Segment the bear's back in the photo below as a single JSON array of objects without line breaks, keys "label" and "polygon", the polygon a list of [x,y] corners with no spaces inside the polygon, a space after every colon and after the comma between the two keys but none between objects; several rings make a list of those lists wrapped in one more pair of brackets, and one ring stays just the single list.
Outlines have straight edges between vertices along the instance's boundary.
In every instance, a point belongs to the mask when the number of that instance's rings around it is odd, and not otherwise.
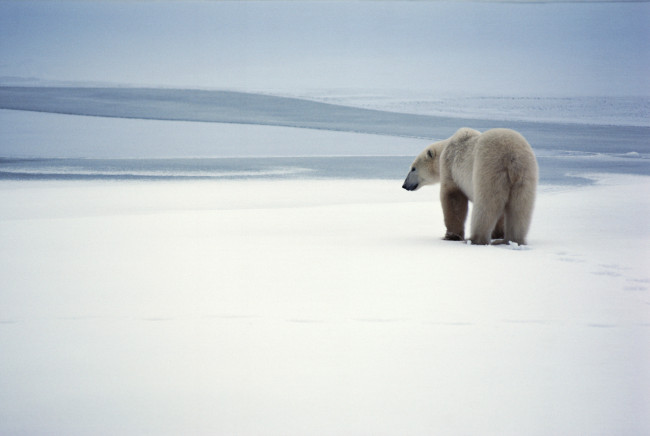
[{"label": "bear's back", "polygon": [[482,175],[483,180],[488,180],[493,176],[501,172],[506,172],[512,182],[525,178],[536,184],[538,177],[538,165],[532,147],[519,132],[509,129],[500,128],[486,131],[479,136],[474,151],[475,165],[479,164],[474,170]]},{"label": "bear's back", "polygon": [[501,153],[516,153],[524,155],[533,154],[532,148],[524,137],[518,132],[512,129],[500,128],[495,128],[482,133],[477,139],[477,148],[493,150],[492,152],[496,152],[497,150]]}]

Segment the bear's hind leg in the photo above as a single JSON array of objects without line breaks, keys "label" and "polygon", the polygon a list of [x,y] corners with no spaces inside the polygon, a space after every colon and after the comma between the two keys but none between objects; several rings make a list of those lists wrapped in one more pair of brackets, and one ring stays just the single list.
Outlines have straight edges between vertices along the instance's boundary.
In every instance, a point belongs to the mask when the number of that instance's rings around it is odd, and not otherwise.
[{"label": "bear's hind leg", "polygon": [[526,237],[531,223],[535,197],[536,186],[528,187],[523,184],[514,188],[505,210],[506,219],[505,220],[505,231],[504,240],[507,242],[515,242],[520,245],[526,245]]},{"label": "bear's hind leg", "polygon": [[502,208],[497,207],[493,204],[480,204],[475,203],[472,211],[471,232],[471,237],[470,237],[472,244],[483,245],[490,244],[491,242],[493,232],[502,213]]},{"label": "bear's hind leg", "polygon": [[[484,245],[491,243],[492,236],[504,216],[504,211],[507,199],[507,186],[504,187],[502,183],[485,183],[480,186],[475,188],[475,201],[473,206],[471,224],[471,241],[473,244]],[[506,214],[505,219],[505,224],[507,227],[508,218]]]},{"label": "bear's hind leg", "polygon": [[504,236],[504,226],[505,214],[501,216],[501,217],[498,221],[491,235],[492,239],[502,239]]},{"label": "bear's hind leg", "polygon": [[446,229],[445,240],[453,240],[460,241],[464,240],[464,230],[468,209],[468,198],[458,189],[448,189],[445,187],[441,187],[441,201]]}]

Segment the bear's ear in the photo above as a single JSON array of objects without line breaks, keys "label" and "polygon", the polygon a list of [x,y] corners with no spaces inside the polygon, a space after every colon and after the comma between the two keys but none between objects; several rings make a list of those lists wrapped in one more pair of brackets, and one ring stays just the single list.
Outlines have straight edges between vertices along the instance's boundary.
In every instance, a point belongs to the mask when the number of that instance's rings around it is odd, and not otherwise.
[{"label": "bear's ear", "polygon": [[432,159],[435,157],[435,151],[428,150],[427,153],[428,157]]}]

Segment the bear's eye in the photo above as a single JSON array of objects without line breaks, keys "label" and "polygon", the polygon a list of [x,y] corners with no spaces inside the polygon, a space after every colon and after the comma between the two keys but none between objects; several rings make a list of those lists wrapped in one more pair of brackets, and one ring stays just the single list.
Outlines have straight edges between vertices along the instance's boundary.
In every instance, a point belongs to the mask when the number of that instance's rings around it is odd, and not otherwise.
[{"label": "bear's eye", "polygon": [[417,171],[416,170],[416,169],[414,166],[411,170],[411,172]]}]

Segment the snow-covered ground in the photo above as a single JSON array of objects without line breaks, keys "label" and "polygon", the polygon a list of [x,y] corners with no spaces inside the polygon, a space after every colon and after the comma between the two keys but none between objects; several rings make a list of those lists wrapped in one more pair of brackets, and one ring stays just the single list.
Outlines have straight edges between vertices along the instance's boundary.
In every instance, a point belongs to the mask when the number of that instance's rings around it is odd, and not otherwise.
[{"label": "snow-covered ground", "polygon": [[642,435],[650,432],[650,348],[650,245],[648,177],[606,176],[596,186],[540,191],[528,247],[480,247],[441,240],[443,224],[435,187],[408,194],[394,180],[318,180],[163,182],[0,182],[0,260],[2,279],[0,326],[1,369],[0,428],[1,434],[220,434],[549,435]]},{"label": "snow-covered ground", "polygon": [[[499,435],[646,434],[650,427],[645,411],[650,407],[650,255],[648,146],[645,127],[525,123],[539,158],[542,182],[528,247],[481,247],[442,241],[443,223],[436,188],[408,193],[399,188],[410,161],[430,140],[362,133],[380,127],[388,112],[358,111],[269,96],[230,94],[220,110],[203,112],[195,91],[101,90],[103,101],[113,101],[111,118],[82,115],[102,108],[102,103],[84,97],[66,105],[75,115],[0,109],[3,137],[0,147],[0,308],[0,434],[274,434]],[[229,106],[246,123],[165,121],[155,117],[231,116]],[[427,118],[427,122],[447,136],[466,120]],[[35,89],[23,93],[36,110],[55,110]],[[174,103],[143,103],[134,96],[173,97]],[[385,126],[388,133],[423,120],[406,114],[402,126]],[[64,100],[78,92],[73,88],[52,91]],[[336,120],[343,113],[360,115],[345,125]],[[134,107],[144,119],[125,119]],[[295,122],[320,129],[287,127]],[[262,111],[250,99],[269,103]]]},{"label": "snow-covered ground", "polygon": [[[537,148],[542,177],[529,247],[480,247],[440,240],[444,230],[436,187],[408,194],[399,187],[411,157],[429,142],[424,139],[278,126],[270,117],[264,125],[111,118],[0,110],[3,138],[0,147],[0,309],[0,434],[270,434],[501,435],[646,434],[650,429],[646,411],[650,406],[650,254],[648,146],[643,127],[530,124],[549,147]],[[435,127],[450,134],[459,120],[448,119]],[[80,103],[71,107],[81,113],[96,106]],[[304,116],[289,106],[286,112]]]}]

